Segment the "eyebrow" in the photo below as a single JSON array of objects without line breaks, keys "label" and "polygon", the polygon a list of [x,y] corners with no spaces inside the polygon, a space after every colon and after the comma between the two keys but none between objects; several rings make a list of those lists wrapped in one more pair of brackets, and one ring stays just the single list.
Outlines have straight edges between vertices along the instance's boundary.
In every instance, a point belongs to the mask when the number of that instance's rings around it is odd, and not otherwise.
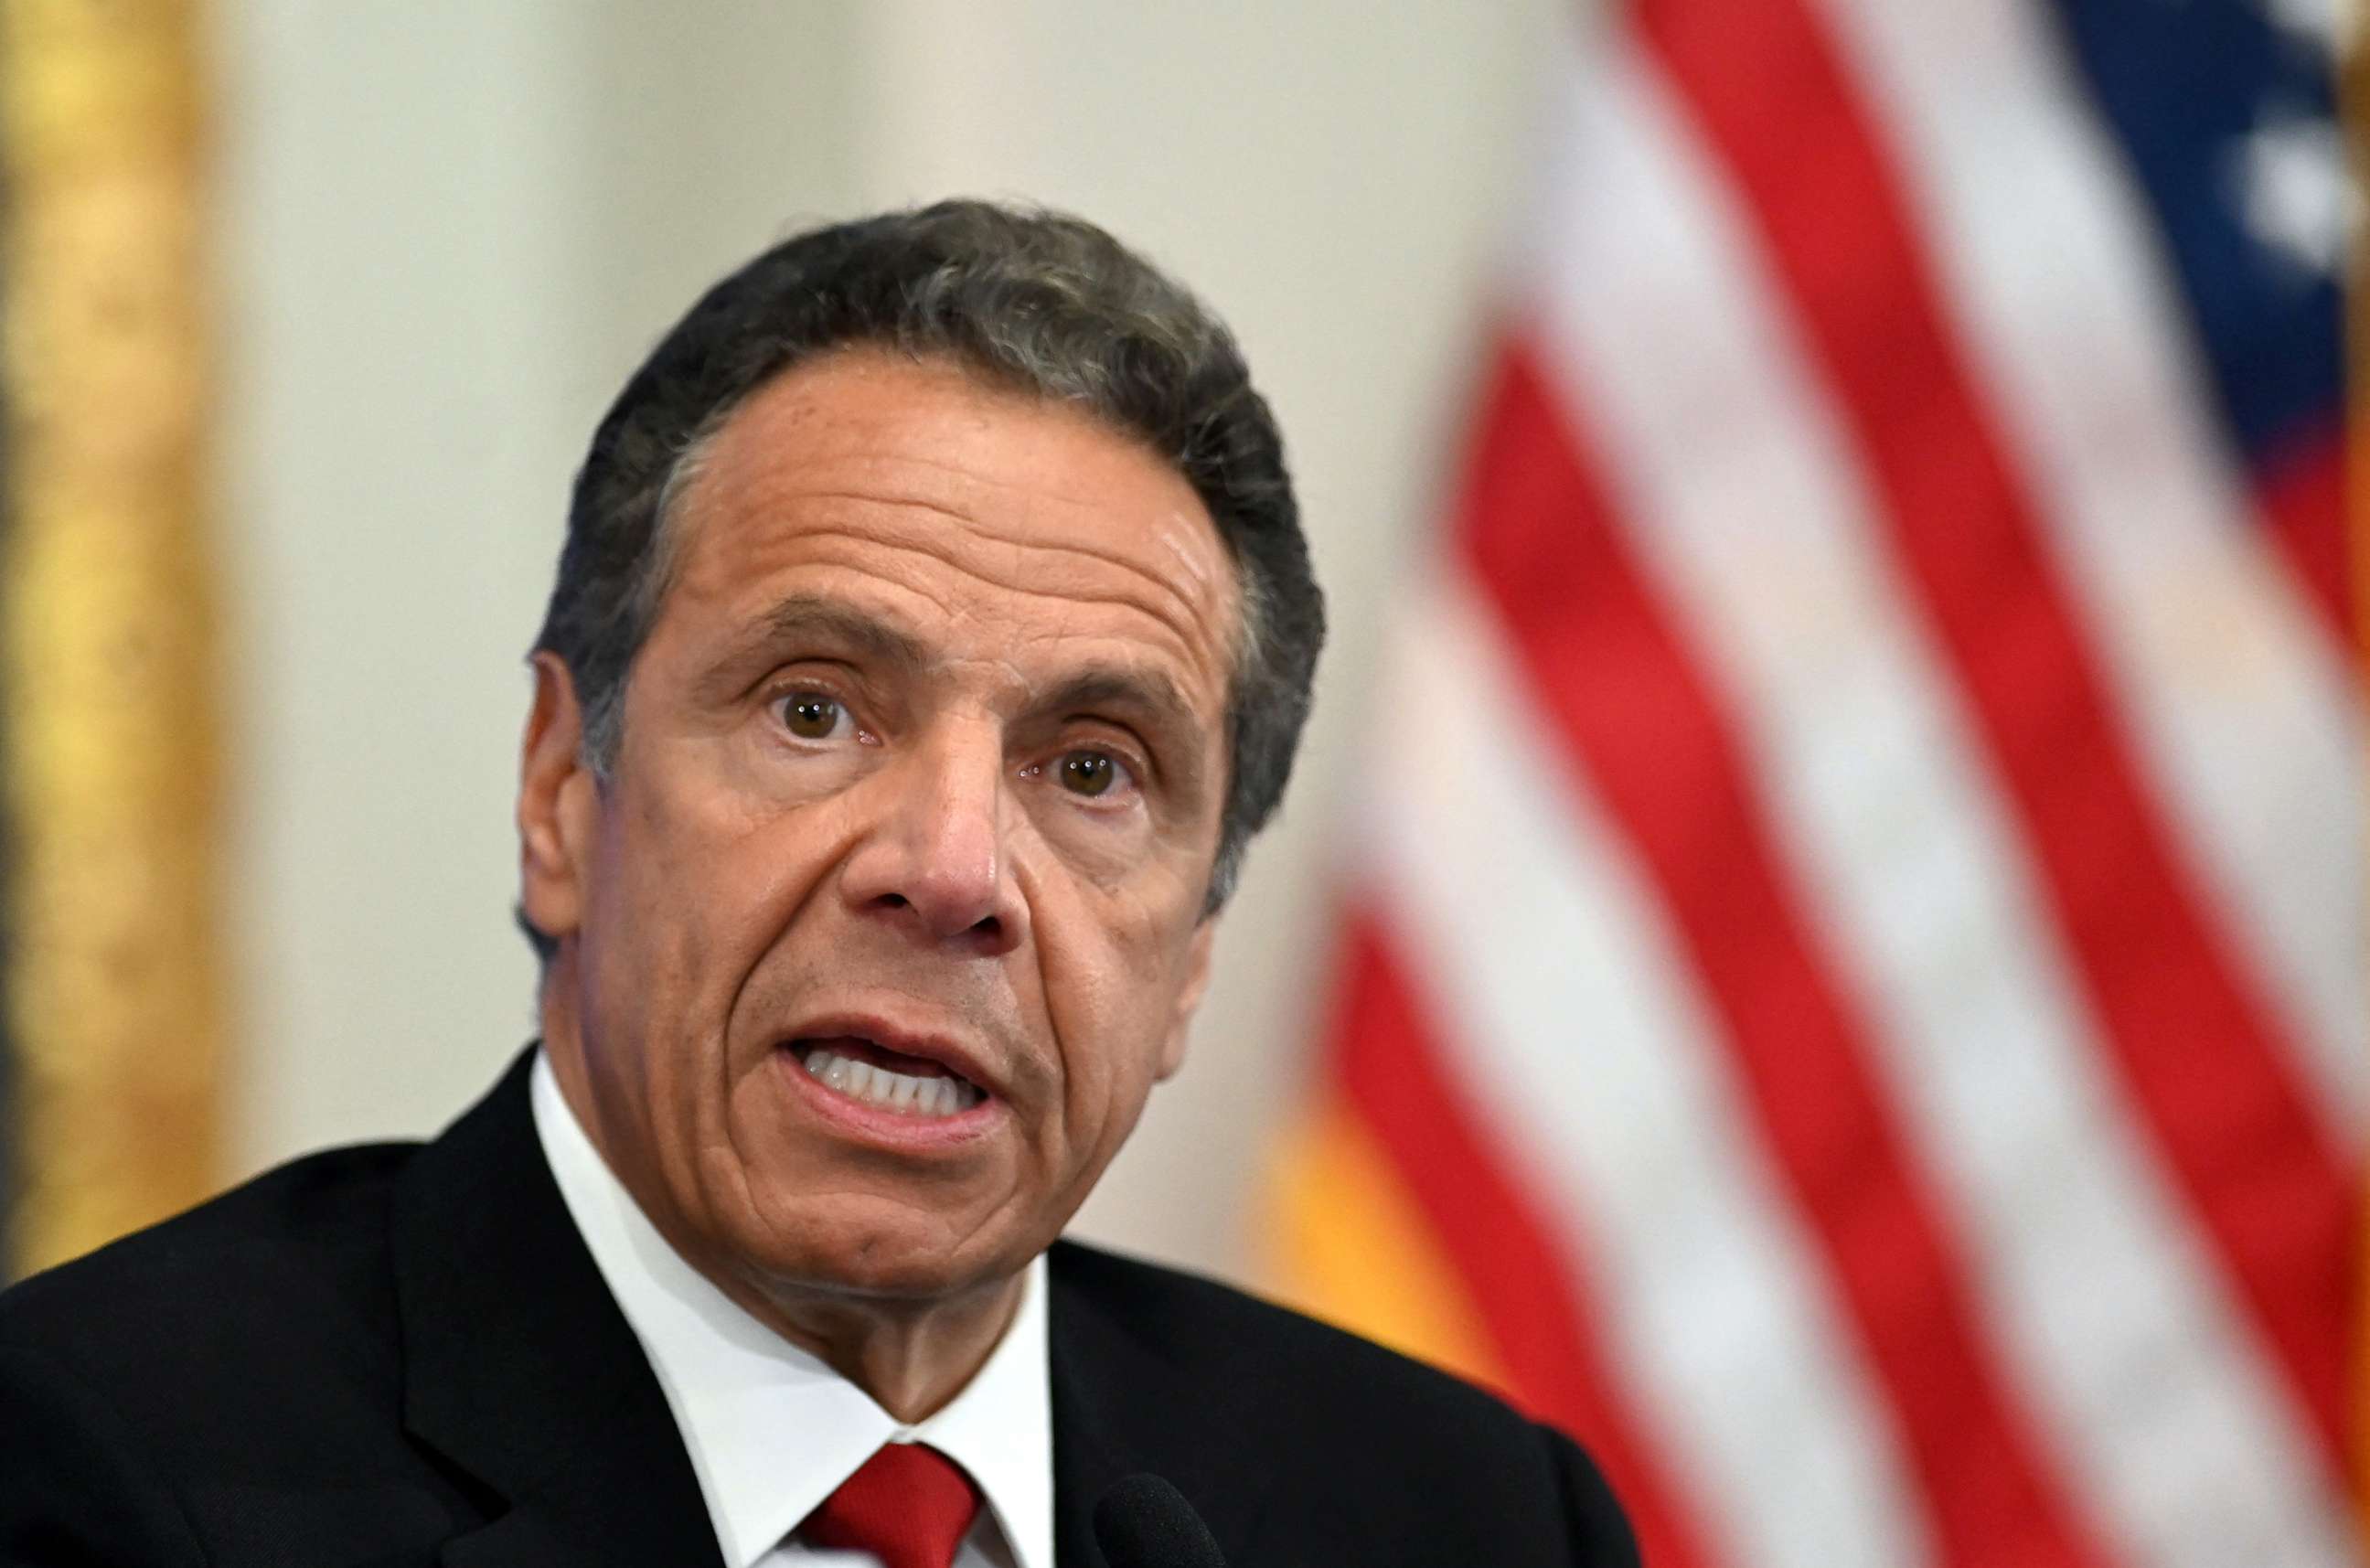
[{"label": "eyebrow", "polygon": [[[1175,787],[1189,796],[1198,790],[1206,767],[1199,717],[1179,684],[1164,670],[1134,666],[1099,666],[1071,674],[1029,705],[1039,712],[1066,716],[1081,711],[1127,713],[1168,741],[1160,750]],[[938,660],[915,636],[840,601],[802,594],[780,600],[734,640],[719,671],[737,670],[781,647],[816,640],[835,643],[869,662],[887,665],[906,675],[926,673]]]},{"label": "eyebrow", "polygon": [[735,637],[719,667],[731,670],[785,645],[814,640],[838,644],[873,663],[891,665],[908,673],[922,671],[933,661],[922,643],[912,635],[836,600],[809,595],[796,595],[777,602],[763,617]]},{"label": "eyebrow", "polygon": [[1174,787],[1188,797],[1198,791],[1204,766],[1200,721],[1178,684],[1161,670],[1133,668],[1099,668],[1083,671],[1064,680],[1035,706],[1055,714],[1069,714],[1081,709],[1133,711],[1150,729],[1168,737],[1169,744],[1162,749]]}]

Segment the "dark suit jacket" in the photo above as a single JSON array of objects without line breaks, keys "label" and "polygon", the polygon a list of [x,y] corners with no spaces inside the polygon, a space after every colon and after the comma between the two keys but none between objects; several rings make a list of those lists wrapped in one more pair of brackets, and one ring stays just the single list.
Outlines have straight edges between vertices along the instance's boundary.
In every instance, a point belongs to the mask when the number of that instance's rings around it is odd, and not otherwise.
[{"label": "dark suit jacket", "polygon": [[[533,1134],[523,1058],[488,1098],[433,1143],[335,1150],[290,1164],[190,1213],[0,1295],[0,1563],[304,1568],[441,1563],[455,1568],[693,1565],[720,1561],[696,1483],[659,1385],[569,1219]],[[1616,1504],[1578,1447],[1455,1380],[1214,1284],[1064,1243],[1050,1256],[1057,1550],[1062,1568],[1103,1564],[1090,1529],[1093,1505],[1108,1484],[1141,1470],[1166,1476],[1198,1507],[1235,1568],[1399,1564],[1465,1568],[1633,1564],[1635,1552]]]}]

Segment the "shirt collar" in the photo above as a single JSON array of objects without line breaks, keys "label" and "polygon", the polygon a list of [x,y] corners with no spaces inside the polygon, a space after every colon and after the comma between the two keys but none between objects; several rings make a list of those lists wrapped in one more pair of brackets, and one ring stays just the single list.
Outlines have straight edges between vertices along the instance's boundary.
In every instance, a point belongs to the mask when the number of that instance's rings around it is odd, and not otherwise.
[{"label": "shirt collar", "polygon": [[1041,1255],[1027,1270],[1019,1310],[983,1367],[949,1404],[920,1424],[907,1427],[821,1360],[784,1339],[734,1303],[671,1248],[611,1172],[561,1095],[546,1057],[539,1052],[532,1068],[531,1099],[537,1136],[566,1205],[601,1274],[651,1363],[688,1451],[729,1568],[751,1568],[885,1442],[925,1440],[961,1463],[977,1482],[1018,1568],[1053,1568],[1053,1476],[1045,1265]]}]

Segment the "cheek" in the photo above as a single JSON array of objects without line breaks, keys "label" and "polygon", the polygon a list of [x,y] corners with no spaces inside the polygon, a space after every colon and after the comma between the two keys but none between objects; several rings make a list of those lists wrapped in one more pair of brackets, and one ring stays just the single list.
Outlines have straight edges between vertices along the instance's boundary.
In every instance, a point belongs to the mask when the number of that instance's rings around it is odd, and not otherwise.
[{"label": "cheek", "polygon": [[809,899],[846,834],[845,813],[827,803],[801,808],[754,807],[739,794],[647,791],[619,803],[604,843],[604,951],[598,958],[637,992],[645,1013],[662,1006],[685,1029],[704,1032],[722,1028],[719,1015]]},{"label": "cheek", "polygon": [[1152,1085],[1186,967],[1191,924],[1179,897],[1165,896],[1152,903],[1117,895],[1039,921],[1040,956],[1045,979],[1047,1003],[1066,1080],[1073,1135],[1097,1145],[1131,1125]]}]

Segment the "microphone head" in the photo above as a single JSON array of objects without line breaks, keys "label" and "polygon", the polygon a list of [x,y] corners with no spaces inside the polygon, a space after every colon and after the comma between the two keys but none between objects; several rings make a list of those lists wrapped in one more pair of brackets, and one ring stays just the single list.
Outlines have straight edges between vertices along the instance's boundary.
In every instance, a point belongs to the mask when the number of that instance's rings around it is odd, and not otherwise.
[{"label": "microphone head", "polygon": [[1225,1568],[1223,1557],[1206,1526],[1183,1495],[1165,1478],[1139,1472],[1116,1482],[1099,1499],[1093,1516],[1094,1534],[1110,1568]]}]

